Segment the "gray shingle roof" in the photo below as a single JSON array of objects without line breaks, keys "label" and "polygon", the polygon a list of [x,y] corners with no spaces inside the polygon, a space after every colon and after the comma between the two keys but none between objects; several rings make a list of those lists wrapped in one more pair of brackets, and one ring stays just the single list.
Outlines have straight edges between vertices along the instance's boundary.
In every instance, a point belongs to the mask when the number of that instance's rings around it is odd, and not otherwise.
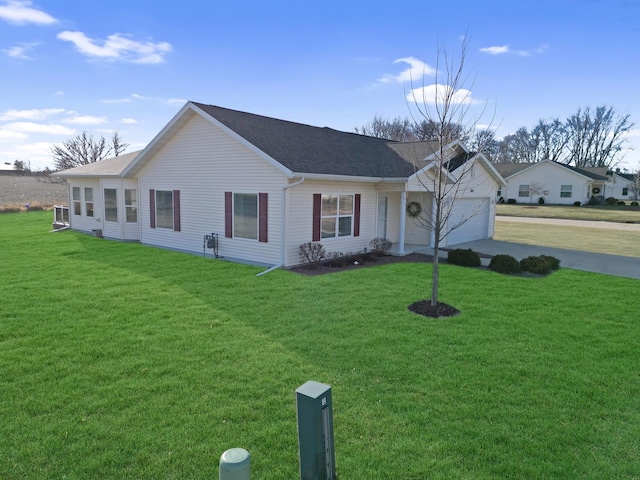
[{"label": "gray shingle roof", "polygon": [[[507,178],[520,172],[525,169],[533,166],[538,163],[494,163],[493,166],[499,172],[503,178]],[[552,162],[558,165],[585,176],[594,180],[602,181],[606,181],[608,177],[597,174],[602,170],[594,168],[584,169],[575,167],[557,162]]]},{"label": "gray shingle roof", "polygon": [[196,106],[212,117],[219,121],[294,173],[392,178],[406,178],[416,172],[415,165],[398,152],[397,142],[351,133],[338,131],[327,127],[317,127],[228,109],[219,107],[192,102]]},{"label": "gray shingle roof", "polygon": [[87,177],[94,176],[98,177],[107,176],[120,176],[124,169],[129,166],[141,151],[139,150],[103,160],[58,172],[51,175],[58,177],[74,177],[78,176]]}]

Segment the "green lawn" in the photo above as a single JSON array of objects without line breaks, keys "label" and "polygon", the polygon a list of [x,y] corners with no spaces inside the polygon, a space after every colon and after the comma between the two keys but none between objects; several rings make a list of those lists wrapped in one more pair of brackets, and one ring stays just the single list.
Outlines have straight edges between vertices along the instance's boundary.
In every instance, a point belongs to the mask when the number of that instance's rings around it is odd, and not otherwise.
[{"label": "green lawn", "polygon": [[541,224],[543,223],[527,223],[496,221],[494,236],[495,240],[573,250],[640,258],[640,233],[636,231],[627,231],[597,228],[591,228]]},{"label": "green lawn", "polygon": [[640,477],[640,328],[637,305],[638,281],[563,269],[546,278],[513,278],[486,271],[441,265],[441,299],[463,311],[453,319],[428,319],[411,314],[406,307],[429,292],[430,265],[400,263],[310,278],[281,270],[256,278],[260,269],[127,243],[112,242],[69,231],[49,234],[51,212],[0,214],[0,426],[0,478],[64,479],[217,478],[217,462],[222,451],[239,445],[252,453],[252,479],[294,479],[298,470],[294,389],[310,379],[333,385],[337,469],[342,479],[591,479]]},{"label": "green lawn", "polygon": [[640,207],[633,207],[629,205],[623,206],[587,206],[575,207],[573,206],[525,204],[498,204],[496,207],[496,215],[530,217],[555,218],[582,220],[622,222],[640,222]]}]

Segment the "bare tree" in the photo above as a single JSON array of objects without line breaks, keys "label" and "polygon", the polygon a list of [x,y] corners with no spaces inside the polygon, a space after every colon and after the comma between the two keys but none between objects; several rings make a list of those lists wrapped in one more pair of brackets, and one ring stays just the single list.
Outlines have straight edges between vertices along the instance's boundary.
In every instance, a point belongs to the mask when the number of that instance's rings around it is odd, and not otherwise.
[{"label": "bare tree", "polygon": [[374,137],[403,142],[407,141],[411,141],[415,139],[413,127],[408,119],[397,118],[391,121],[382,118],[375,115],[373,119],[369,124],[364,125],[360,129],[356,127],[354,132]]},{"label": "bare tree", "polygon": [[626,140],[626,135],[634,125],[630,120],[630,115],[617,115],[613,107],[599,106],[592,110],[588,107],[583,110],[579,108],[577,112],[568,119],[566,125],[569,137],[568,152],[564,162],[578,167],[603,167],[612,168],[621,160],[620,153]]},{"label": "bare tree", "polygon": [[[410,98],[415,107],[410,109],[417,125],[425,121],[435,127],[433,138],[437,146],[431,168],[418,171],[418,180],[420,187],[431,194],[432,210],[416,215],[415,222],[432,232],[433,244],[433,266],[430,304],[434,307],[438,305],[439,274],[439,252],[441,242],[452,232],[460,227],[474,216],[480,213],[485,202],[479,202],[473,211],[466,212],[462,217],[456,207],[467,191],[481,186],[473,182],[482,182],[480,174],[474,177],[474,166],[477,155],[485,150],[484,140],[492,138],[486,134],[476,146],[478,153],[451,152],[451,145],[458,139],[462,131],[466,137],[477,123],[477,119],[469,120],[468,116],[471,103],[471,92],[464,88],[467,79],[463,73],[468,43],[466,38],[461,45],[459,58],[449,56],[445,50],[438,48],[435,85],[425,86],[423,75],[421,88],[416,88],[412,79]],[[460,125],[462,129],[452,129],[450,125]]]},{"label": "bare tree", "polygon": [[530,204],[534,203],[533,202],[533,197],[536,195],[542,195],[544,192],[544,185],[541,184],[537,182],[533,182],[528,185],[528,192],[530,200]]},{"label": "bare tree", "polygon": [[548,159],[556,162],[560,161],[569,140],[569,136],[565,125],[557,117],[549,121],[539,120],[531,133],[535,150],[533,156],[536,162]]},{"label": "bare tree", "polygon": [[119,136],[117,131],[113,132],[110,145],[102,135],[99,139],[94,138],[93,134],[83,131],[82,133],[70,139],[63,142],[62,145],[53,145],[52,150],[54,165],[57,170],[63,170],[100,161],[111,156],[117,156],[125,150],[130,145],[127,143],[123,143]]}]

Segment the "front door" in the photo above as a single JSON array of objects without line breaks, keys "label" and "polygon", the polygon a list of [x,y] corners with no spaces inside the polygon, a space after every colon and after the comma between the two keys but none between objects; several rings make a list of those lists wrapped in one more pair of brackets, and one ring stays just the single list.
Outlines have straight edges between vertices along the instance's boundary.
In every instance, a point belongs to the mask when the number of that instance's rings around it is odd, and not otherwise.
[{"label": "front door", "polygon": [[387,238],[387,220],[388,200],[388,196],[378,196],[377,217],[377,238]]}]

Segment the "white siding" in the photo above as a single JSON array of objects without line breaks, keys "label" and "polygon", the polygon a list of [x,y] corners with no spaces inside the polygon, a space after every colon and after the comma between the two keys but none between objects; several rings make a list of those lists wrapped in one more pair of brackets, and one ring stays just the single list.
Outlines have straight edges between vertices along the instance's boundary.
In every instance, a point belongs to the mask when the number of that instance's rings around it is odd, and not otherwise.
[{"label": "white siding", "polygon": [[[102,229],[102,197],[99,179],[69,179],[69,203],[70,225],[72,229],[88,233],[92,233],[94,229]],[[93,217],[86,216],[85,191],[86,186],[93,189]],[[72,195],[73,187],[80,187],[81,213],[79,216],[74,214],[74,201]]]},{"label": "white siding", "polygon": [[432,229],[430,228],[432,211],[433,197],[432,193],[422,192],[410,192],[407,196],[407,203],[416,202],[420,204],[422,209],[421,213],[419,217],[413,218],[404,212],[406,217],[405,222],[405,244],[431,246],[431,233]]},{"label": "white siding", "polygon": [[[613,197],[619,200],[623,200],[627,201],[635,199],[634,198],[632,186],[633,186],[633,182],[617,174],[613,174],[610,182],[606,184],[606,191],[605,193],[606,197]],[[623,192],[626,187],[628,193],[624,196]]]},{"label": "white siding", "polygon": [[298,251],[301,244],[312,241],[313,225],[313,194],[340,195],[346,195],[361,194],[360,233],[358,237],[323,238],[321,242],[327,252],[353,252],[369,247],[369,243],[376,236],[377,194],[374,183],[305,181],[304,183],[288,190],[288,215],[289,221],[287,227],[286,266],[296,265],[301,263]]},{"label": "white siding", "polygon": [[[281,204],[282,188],[286,183],[286,176],[239,142],[200,116],[194,116],[162,147],[138,174],[140,187],[139,194],[141,233],[142,243],[202,254],[204,234],[215,233],[219,234],[219,254],[227,258],[267,264],[278,264],[281,254]],[[223,194],[227,191],[238,193],[268,193],[268,242],[264,243],[248,239],[225,238],[225,199]],[[149,190],[180,190],[181,214],[181,232],[160,228],[150,228]]]}]

